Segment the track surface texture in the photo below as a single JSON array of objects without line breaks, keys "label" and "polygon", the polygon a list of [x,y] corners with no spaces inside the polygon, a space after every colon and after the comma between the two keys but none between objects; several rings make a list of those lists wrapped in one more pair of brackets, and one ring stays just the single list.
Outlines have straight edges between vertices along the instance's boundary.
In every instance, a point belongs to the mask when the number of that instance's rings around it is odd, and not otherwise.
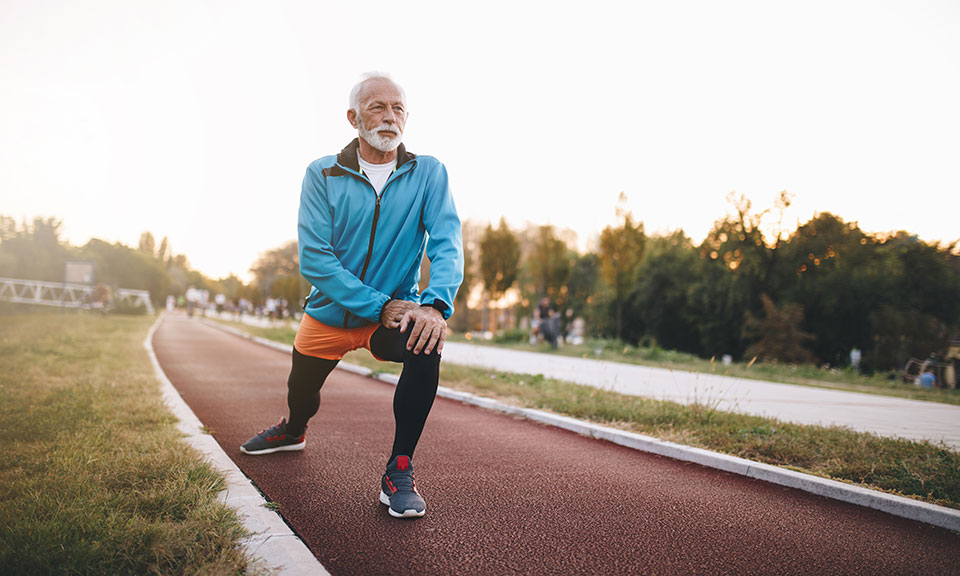
[{"label": "track surface texture", "polygon": [[261,456],[243,455],[239,445],[286,414],[285,392],[290,356],[180,316],[167,316],[153,338],[159,362],[181,395],[237,464],[278,508],[331,574],[960,574],[960,534],[763,482],[633,450],[438,397],[414,458],[418,488],[428,502],[426,517],[414,520],[395,520],[378,501],[379,483],[393,438],[392,385],[337,370],[326,382],[319,414],[310,423],[305,451]]}]

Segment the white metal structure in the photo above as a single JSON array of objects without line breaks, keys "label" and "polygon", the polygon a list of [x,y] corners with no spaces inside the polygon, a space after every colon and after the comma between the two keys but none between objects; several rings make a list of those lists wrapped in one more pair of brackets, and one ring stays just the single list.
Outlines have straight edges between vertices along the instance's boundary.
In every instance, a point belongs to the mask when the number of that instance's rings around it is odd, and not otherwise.
[{"label": "white metal structure", "polygon": [[[0,300],[6,300],[11,302],[74,308],[92,307],[93,286],[89,285],[5,278],[0,278]],[[121,289],[114,290],[110,300],[117,302],[123,302],[131,306],[143,305],[149,314],[154,314],[149,292],[144,290]]]}]

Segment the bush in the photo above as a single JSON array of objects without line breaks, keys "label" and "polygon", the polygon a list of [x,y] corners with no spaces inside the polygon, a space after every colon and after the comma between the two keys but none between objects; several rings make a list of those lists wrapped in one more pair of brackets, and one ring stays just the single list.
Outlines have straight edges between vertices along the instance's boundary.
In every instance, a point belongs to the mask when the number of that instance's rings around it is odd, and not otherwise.
[{"label": "bush", "polygon": [[142,304],[132,304],[128,302],[120,300],[117,300],[112,303],[109,309],[110,312],[114,314],[129,315],[147,315],[146,307]]},{"label": "bush", "polygon": [[529,332],[521,329],[511,329],[496,333],[493,338],[493,342],[498,343],[519,343],[528,341],[529,337]]}]

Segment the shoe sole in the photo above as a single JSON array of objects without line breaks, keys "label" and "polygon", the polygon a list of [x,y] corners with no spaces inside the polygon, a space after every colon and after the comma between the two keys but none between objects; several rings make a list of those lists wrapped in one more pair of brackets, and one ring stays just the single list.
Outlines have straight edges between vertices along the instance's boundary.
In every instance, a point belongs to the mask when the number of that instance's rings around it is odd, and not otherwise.
[{"label": "shoe sole", "polygon": [[305,449],[305,441],[297,444],[288,445],[260,450],[252,451],[247,450],[245,447],[241,446],[240,451],[249,455],[260,455],[269,454],[282,451],[297,451]]},{"label": "shoe sole", "polygon": [[381,490],[379,499],[381,503],[388,506],[388,511],[391,516],[398,518],[413,518],[425,516],[425,509],[419,512],[414,509],[407,509],[402,514],[395,511],[390,507],[390,498],[386,493]]}]

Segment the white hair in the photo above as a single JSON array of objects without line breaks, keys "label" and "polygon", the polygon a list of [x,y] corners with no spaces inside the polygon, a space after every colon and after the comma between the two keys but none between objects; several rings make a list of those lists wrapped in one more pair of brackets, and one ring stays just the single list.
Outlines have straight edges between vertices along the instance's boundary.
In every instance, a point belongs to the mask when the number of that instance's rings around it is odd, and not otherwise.
[{"label": "white hair", "polygon": [[381,79],[387,80],[393,83],[399,89],[405,105],[406,99],[404,90],[387,72],[371,71],[361,75],[361,80],[354,85],[350,93],[349,100],[349,108],[353,110],[359,114],[359,97],[363,86],[369,81]]}]

